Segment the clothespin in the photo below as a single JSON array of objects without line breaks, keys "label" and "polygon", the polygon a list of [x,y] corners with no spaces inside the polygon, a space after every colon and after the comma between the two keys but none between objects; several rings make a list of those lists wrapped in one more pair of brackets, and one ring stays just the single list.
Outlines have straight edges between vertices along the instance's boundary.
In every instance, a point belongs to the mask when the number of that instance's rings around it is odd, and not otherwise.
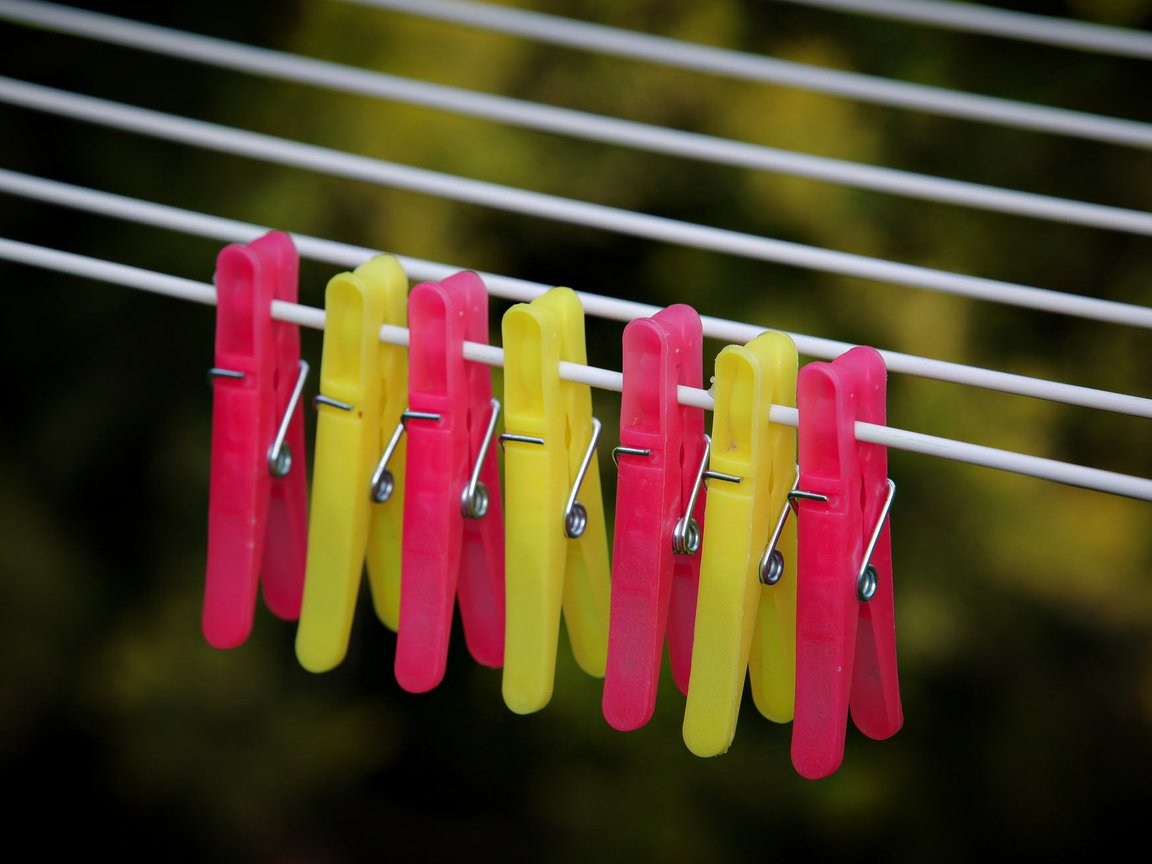
[{"label": "clothespin", "polygon": [[489,367],[464,359],[464,341],[488,343],[487,290],[476,273],[463,272],[436,283],[417,284],[409,297],[409,406],[402,419],[407,432],[407,488],[403,526],[402,579],[395,671],[398,683],[409,692],[424,692],[438,686],[445,672],[454,607],[459,593],[461,618],[469,651],[480,664],[499,668],[504,654],[504,528],[497,452],[490,445],[501,406],[493,398]]},{"label": "clothespin", "polygon": [[[328,282],[325,304],[326,316],[319,393],[313,400],[318,412],[305,589],[296,640],[296,655],[303,668],[316,672],[328,671],[341,663],[346,654],[365,561],[371,517],[381,437],[382,369],[388,369],[390,352],[403,349],[380,342],[383,325],[404,326],[406,318],[408,282],[396,258],[380,254],[351,272],[337,275]],[[407,382],[387,382],[387,387],[404,387]]]},{"label": "clothespin", "polygon": [[[743,346],[730,345],[721,350],[716,361],[711,460],[707,477],[711,480],[706,513],[709,530],[702,554],[692,665],[683,726],[684,743],[698,756],[715,756],[726,752],[734,737],[747,673],[751,673],[754,693],[769,694],[779,721],[791,718],[794,646],[795,585],[794,530],[772,542],[773,527],[782,511],[787,514],[787,493],[795,481],[795,430],[770,421],[770,406],[794,404],[798,355],[793,341],[785,334],[767,331]],[[787,578],[781,578],[780,561],[788,561]]]},{"label": "clothespin", "polygon": [[299,327],[271,318],[272,300],[297,302],[298,258],[292,239],[282,232],[270,232],[246,245],[230,244],[218,254],[216,275],[217,305],[215,365],[209,372],[214,383],[206,579],[201,628],[208,642],[218,648],[233,648],[247,640],[253,626],[258,586],[262,586],[266,604],[277,617],[293,621],[299,616],[304,577],[307,517],[307,476],[303,420],[298,401],[309,366],[300,357]]},{"label": "clothespin", "polygon": [[699,316],[689,305],[677,304],[626,325],[623,337],[623,390],[621,403],[620,444],[612,453],[619,469],[616,502],[608,650],[602,705],[604,716],[611,726],[622,731],[639,728],[650,720],[656,701],[666,631],[671,665],[677,685],[686,693],[691,662],[693,632],[705,498],[702,485],[709,455],[703,409],[678,403],[678,386],[702,387],[702,327]]},{"label": "clothespin", "polygon": [[886,371],[882,357],[874,349],[856,346],[830,363],[814,362],[800,370],[798,385],[800,486],[792,495],[800,501],[798,525],[799,565],[796,632],[796,692],[791,755],[796,772],[811,780],[835,773],[843,760],[848,712],[859,730],[874,740],[896,734],[903,722],[897,675],[889,511],[895,487],[887,475],[887,452],[883,446],[856,441],[855,421],[885,424]]},{"label": "clothespin", "polygon": [[583,312],[579,297],[569,288],[554,288],[529,303],[514,304],[504,315],[502,325],[505,366],[505,432],[501,437],[505,455],[506,578],[506,637],[502,688],[506,706],[521,715],[542,709],[550,700],[553,689],[561,609],[577,663],[587,674],[602,678],[605,670],[609,608],[610,574],[608,546],[598,463],[594,457],[601,423],[593,417],[590,387],[559,378],[560,361],[586,365]]}]

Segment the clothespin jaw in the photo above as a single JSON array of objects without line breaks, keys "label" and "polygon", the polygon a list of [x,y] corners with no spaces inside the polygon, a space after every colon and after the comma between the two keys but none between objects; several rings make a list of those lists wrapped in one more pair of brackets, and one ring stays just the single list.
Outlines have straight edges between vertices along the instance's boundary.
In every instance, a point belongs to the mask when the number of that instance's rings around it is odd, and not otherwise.
[{"label": "clothespin jaw", "polygon": [[[696,585],[701,528],[692,511],[699,511],[696,481],[702,477],[705,448],[703,410],[679,405],[678,385],[700,387],[702,375],[702,325],[694,309],[679,303],[648,318],[635,319],[626,326],[623,339],[623,384],[619,446],[614,452],[619,469],[613,553],[609,640],[602,705],[605,718],[616,730],[633,730],[649,722],[655,706],[666,631],[672,656],[678,664],[690,657]],[[678,597],[681,604],[671,630],[667,630],[677,558],[685,559],[680,579],[688,586]],[[681,670],[680,678],[687,684],[687,674]]]},{"label": "clothespin jaw", "polygon": [[[500,666],[503,654],[503,524],[491,505],[500,485],[491,472],[495,450],[488,447],[495,417],[488,368],[476,372],[462,354],[467,335],[487,343],[486,291],[476,274],[458,274],[440,283],[420,283],[409,297],[409,407],[405,415],[408,440],[407,491],[404,513],[400,617],[395,664],[397,682],[409,692],[424,692],[438,685],[445,673],[454,606],[460,589],[461,614],[470,651],[483,665]],[[479,487],[472,479],[475,460],[478,475],[486,462],[494,485]],[[475,531],[465,527],[467,522],[477,522]]]},{"label": "clothespin jaw", "polygon": [[795,769],[811,780],[833,774],[842,763],[850,703],[854,718],[859,715],[870,737],[889,737],[902,725],[896,665],[890,544],[886,518],[891,499],[885,455],[881,447],[856,441],[855,421],[883,422],[885,374],[882,357],[872,349],[858,346],[830,363],[810,363],[800,371],[798,383],[800,489],[805,494],[798,521],[799,567],[796,631],[796,694],[791,753]]},{"label": "clothespin jaw", "polygon": [[[734,737],[762,601],[761,565],[783,498],[776,493],[776,477],[794,472],[795,456],[787,451],[787,439],[769,419],[774,400],[791,401],[798,361],[794,344],[787,335],[768,331],[743,346],[727,345],[716,358],[710,484],[706,514],[708,534],[702,553],[691,671],[683,727],[684,741],[693,754],[708,757],[726,753]],[[778,657],[775,666],[785,666],[790,647],[774,641],[769,650]]]},{"label": "clothespin jaw", "polygon": [[610,580],[608,547],[598,463],[594,457],[599,425],[592,415],[590,388],[560,379],[559,362],[586,363],[582,304],[570,288],[554,288],[530,302],[513,305],[502,318],[502,338],[505,354],[505,433],[501,436],[505,454],[506,628],[502,689],[505,703],[513,712],[525,714],[543,709],[552,696],[561,612],[578,665],[588,674],[602,678],[606,660]]},{"label": "clothespin jaw", "polygon": [[208,642],[218,648],[233,648],[245,642],[253,625],[258,586],[262,586],[266,604],[276,616],[292,621],[299,615],[306,545],[307,478],[303,420],[297,403],[308,365],[300,359],[299,327],[271,319],[272,300],[296,302],[298,263],[295,247],[287,233],[271,232],[246,245],[226,246],[218,256],[216,277],[218,301],[215,364],[210,373],[213,381],[213,421],[209,505],[208,557],[201,627]]},{"label": "clothespin jaw", "polygon": [[326,320],[321,369],[320,393],[314,400],[318,411],[305,590],[296,641],[296,653],[301,666],[316,673],[337,667],[346,654],[365,561],[369,528],[373,473],[379,457],[381,392],[380,335],[383,324],[402,323],[384,320],[388,311],[398,308],[394,293],[407,298],[407,277],[394,257],[381,254],[351,272],[339,274],[329,281],[326,293]]}]

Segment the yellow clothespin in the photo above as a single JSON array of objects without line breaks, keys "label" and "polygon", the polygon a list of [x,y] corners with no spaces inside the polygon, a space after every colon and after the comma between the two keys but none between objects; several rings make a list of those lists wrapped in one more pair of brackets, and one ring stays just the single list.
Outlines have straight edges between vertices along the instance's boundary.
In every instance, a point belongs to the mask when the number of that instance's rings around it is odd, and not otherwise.
[{"label": "yellow clothespin", "polygon": [[552,696],[562,610],[575,659],[584,671],[598,678],[605,674],[610,593],[610,565],[599,468],[594,454],[601,424],[593,417],[590,387],[559,379],[560,360],[586,365],[583,308],[578,296],[569,288],[554,288],[532,301],[514,305],[504,314],[502,328],[505,369],[505,433],[501,436],[505,454],[506,586],[506,639],[502,689],[505,702],[511,711],[524,714],[542,709]]},{"label": "yellow clothespin", "polygon": [[[405,350],[379,341],[383,324],[405,324],[408,281],[396,258],[381,254],[351,272],[337,275],[329,281],[326,292],[326,319],[320,378],[320,394],[313,399],[318,411],[304,594],[296,641],[296,656],[303,667],[314,672],[328,671],[345,658],[365,563],[372,513],[374,469],[378,466],[382,436],[381,412],[386,389],[389,412],[406,397],[406,379],[382,387],[384,372],[398,370],[394,352]],[[375,572],[374,592],[388,596],[387,582],[399,582],[399,564],[389,555],[385,566],[372,565]],[[392,531],[398,536],[400,515],[377,514],[374,531],[381,545]],[[378,612],[383,601],[378,597],[375,601]]]},{"label": "yellow clothespin", "polygon": [[696,756],[713,756],[725,753],[733,739],[750,658],[754,664],[752,678],[758,706],[775,720],[791,719],[794,680],[795,580],[795,522],[785,525],[775,549],[789,566],[789,575],[768,586],[761,581],[762,564],[778,560],[768,547],[795,480],[795,429],[770,422],[770,405],[795,405],[797,362],[795,343],[784,334],[767,331],[743,346],[729,345],[720,352],[716,361],[712,438],[706,518],[709,533],[703,546],[690,678],[683,727],[684,742]]}]

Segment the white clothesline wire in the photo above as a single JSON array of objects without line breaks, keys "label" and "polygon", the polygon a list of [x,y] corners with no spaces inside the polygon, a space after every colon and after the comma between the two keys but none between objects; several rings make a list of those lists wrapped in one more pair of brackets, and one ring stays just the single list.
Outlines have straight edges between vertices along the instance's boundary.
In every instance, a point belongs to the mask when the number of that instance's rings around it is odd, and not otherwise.
[{"label": "white clothesline wire", "polygon": [[[854,428],[857,440],[898,449],[1001,470],[1069,485],[1152,502],[1152,480],[909,431],[887,426],[857,421]],[[0,238],[0,258],[34,266],[214,306],[216,293],[211,285],[139,268]],[[559,373],[563,379],[619,393],[623,388],[623,375],[618,372],[561,361]],[[271,312],[276,319],[323,330],[325,317],[323,309],[273,300]],[[494,366],[503,366],[503,348],[465,341],[462,352],[465,359]],[[680,403],[711,410],[714,404],[709,392],[680,385]],[[771,421],[796,428],[799,424],[797,409],[773,404],[770,410]],[[381,330],[381,341],[407,346],[407,329],[386,324]]]},{"label": "white clothesline wire", "polygon": [[348,3],[374,7],[509,34],[573,48],[752,81],[782,85],[887,106],[1041,132],[1056,134],[1145,149],[1152,148],[1152,124],[1038,105],[808,65],[508,7],[455,0],[341,0]]},{"label": "white clothesline wire", "polygon": [[[43,202],[227,242],[248,242],[268,231],[266,227],[26,175],[0,168],[0,190]],[[889,371],[908,375],[1099,410],[1152,419],[1152,399],[1096,389],[879,349]],[[832,359],[854,346],[850,343],[781,330],[771,327],[701,315],[705,336],[729,343],[744,344],[766,329],[776,329],[792,338],[801,354],[818,359]],[[293,239],[302,257],[352,269],[382,251],[331,240],[293,233]],[[625,322],[656,313],[657,306],[577,290],[587,315]],[[479,271],[491,295],[520,302],[529,302],[552,286],[517,278]],[[393,254],[411,278],[438,281],[467,268]]]},{"label": "white clothesline wire", "polygon": [[217,151],[537,217],[742,257],[792,266],[1152,330],[1152,308],[948,272],[718,228],[451,175],[81,95],[0,77],[0,101],[24,107]]},{"label": "white clothesline wire", "polygon": [[0,18],[187,60],[363,96],[387,99],[567,136],[741,168],[786,174],[906,197],[1104,229],[1152,236],[1152,213],[1049,196],[812,155],[662,127],[398,77],[390,75],[51,4],[24,0],[0,0]]},{"label": "white clothesline wire", "polygon": [[790,4],[818,7],[868,16],[928,25],[951,30],[1003,37],[1053,46],[1142,59],[1152,59],[1152,34],[1127,28],[1001,9],[969,3],[948,2],[944,0],[787,0],[773,0]]}]

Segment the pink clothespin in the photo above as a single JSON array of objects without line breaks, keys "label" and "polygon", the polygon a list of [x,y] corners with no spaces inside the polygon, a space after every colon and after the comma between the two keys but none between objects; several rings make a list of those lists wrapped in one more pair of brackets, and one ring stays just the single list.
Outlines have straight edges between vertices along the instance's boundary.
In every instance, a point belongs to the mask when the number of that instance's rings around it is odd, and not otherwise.
[{"label": "pink clothespin", "polygon": [[476,273],[462,272],[437,283],[420,283],[409,297],[409,405],[402,422],[408,434],[399,622],[395,667],[398,683],[409,692],[424,692],[438,686],[445,672],[454,606],[458,595],[466,643],[476,662],[498,668],[504,661],[504,528],[497,453],[491,446],[500,404],[492,397],[491,374],[486,366],[463,359],[463,341],[488,343],[487,290]]},{"label": "pink clothespin", "polygon": [[889,511],[896,486],[887,477],[887,451],[883,446],[856,441],[855,422],[885,424],[886,370],[882,357],[874,349],[856,346],[830,363],[813,362],[800,369],[798,381],[799,441],[799,482],[791,497],[799,502],[796,644],[796,694],[791,753],[795,770],[811,780],[833,774],[842,763],[849,710],[857,729],[873,739],[884,739],[898,732],[903,721],[897,672]]},{"label": "pink clothespin", "polygon": [[646,724],[654,711],[666,632],[671,666],[677,686],[686,694],[690,668],[700,561],[699,557],[705,497],[702,483],[709,453],[703,409],[679,405],[678,386],[702,387],[702,327],[699,316],[690,306],[678,304],[627,324],[623,338],[623,392],[621,406],[620,445],[612,452],[619,468],[614,538],[609,636],[603,703],[604,718],[616,729],[631,730]]},{"label": "pink clothespin", "polygon": [[303,418],[298,402],[309,366],[300,357],[299,326],[271,318],[272,300],[297,301],[298,259],[292,239],[283,232],[270,232],[246,245],[230,244],[219,253],[216,272],[217,314],[215,365],[209,372],[214,384],[206,581],[201,627],[208,642],[218,648],[233,648],[245,642],[253,626],[258,583],[270,610],[285,621],[299,618],[304,580],[307,526],[307,483]]}]

